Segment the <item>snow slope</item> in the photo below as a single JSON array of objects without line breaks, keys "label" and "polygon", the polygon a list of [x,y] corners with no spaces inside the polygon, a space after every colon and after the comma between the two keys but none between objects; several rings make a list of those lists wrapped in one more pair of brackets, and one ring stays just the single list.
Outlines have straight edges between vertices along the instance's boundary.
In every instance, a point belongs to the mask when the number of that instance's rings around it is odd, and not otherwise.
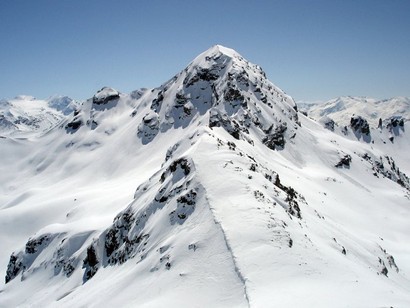
[{"label": "snow slope", "polygon": [[410,213],[409,150],[408,122],[399,125],[366,130],[366,122],[358,120],[344,129],[329,129],[299,113],[293,99],[270,82],[260,67],[249,62],[233,50],[217,45],[195,58],[186,68],[158,88],[137,90],[128,95],[106,87],[77,108],[53,129],[36,138],[22,139],[6,136],[0,139],[0,149],[4,158],[0,163],[0,265],[6,277],[0,288],[0,306],[95,307],[107,306],[146,307],[404,307],[410,306],[410,226],[407,219]]}]

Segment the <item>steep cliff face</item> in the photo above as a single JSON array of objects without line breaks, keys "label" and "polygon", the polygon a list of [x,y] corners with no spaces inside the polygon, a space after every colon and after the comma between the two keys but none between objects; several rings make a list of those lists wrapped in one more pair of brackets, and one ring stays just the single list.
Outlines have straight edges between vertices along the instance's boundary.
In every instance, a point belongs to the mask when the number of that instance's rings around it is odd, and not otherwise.
[{"label": "steep cliff face", "polygon": [[[0,298],[0,304],[7,306],[24,305],[91,306],[111,305],[191,307],[195,305],[218,307],[310,306],[339,307],[355,306],[365,301],[374,306],[399,306],[410,301],[409,262],[410,251],[405,244],[409,239],[410,229],[406,218],[409,214],[409,164],[402,152],[409,149],[410,142],[406,133],[407,123],[391,122],[391,127],[399,129],[394,143],[382,140],[391,132],[375,130],[362,118],[353,118],[345,134],[334,122],[325,128],[299,113],[293,100],[268,80],[260,67],[249,62],[233,50],[220,46],[214,46],[193,60],[185,69],[158,88],[137,90],[128,95],[106,87],[87,100],[50,132],[34,141],[19,141],[9,138],[0,139],[1,145],[10,154],[1,167],[2,194],[0,215],[1,241],[7,246],[0,255],[0,263],[6,275]],[[24,168],[24,180],[15,173]]]}]

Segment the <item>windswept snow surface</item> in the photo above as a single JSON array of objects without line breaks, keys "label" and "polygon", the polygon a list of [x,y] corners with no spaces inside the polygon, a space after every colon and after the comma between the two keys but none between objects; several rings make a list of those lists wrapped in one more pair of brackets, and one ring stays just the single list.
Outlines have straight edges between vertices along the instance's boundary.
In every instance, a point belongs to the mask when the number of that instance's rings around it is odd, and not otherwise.
[{"label": "windswept snow surface", "polygon": [[249,62],[233,50],[217,45],[200,55],[182,71],[158,88],[138,90],[129,95],[107,88],[84,103],[46,134],[26,139],[5,136],[0,139],[1,160],[0,165],[0,267],[6,277],[0,288],[0,306],[95,307],[107,306],[138,307],[408,307],[410,303],[410,193],[410,173],[408,124],[366,130],[365,122],[356,121],[344,131],[336,127],[333,131],[299,113],[293,99],[269,81],[260,67]]}]

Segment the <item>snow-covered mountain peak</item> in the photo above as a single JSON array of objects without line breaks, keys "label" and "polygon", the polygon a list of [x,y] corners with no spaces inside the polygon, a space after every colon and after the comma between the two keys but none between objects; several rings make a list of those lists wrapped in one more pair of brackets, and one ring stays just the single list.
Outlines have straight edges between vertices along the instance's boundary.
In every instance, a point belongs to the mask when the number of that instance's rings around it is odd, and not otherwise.
[{"label": "snow-covered mountain peak", "polygon": [[198,70],[209,70],[213,73],[208,77],[216,81],[217,77],[221,78],[226,74],[232,74],[243,71],[251,75],[247,77],[253,78],[253,75],[257,75],[261,80],[266,79],[266,75],[263,71],[260,66],[251,63],[236,51],[221,45],[215,45],[210,48],[199,55],[189,64],[185,71]]},{"label": "snow-covered mountain peak", "polygon": [[[243,58],[240,54],[233,50],[222,46],[217,45],[212,47],[197,57],[183,70],[168,81],[160,86],[151,90],[145,89],[134,91],[129,95],[121,94],[112,88],[104,87],[94,95],[92,99],[86,101],[65,125],[67,133],[74,133],[81,128],[98,132],[112,131],[113,117],[117,118],[121,115],[130,115],[137,128],[137,135],[141,140],[143,144],[148,144],[160,134],[171,132],[176,129],[201,126],[212,127],[221,127],[234,137],[252,143],[254,139],[261,140],[272,149],[284,147],[286,139],[294,135],[299,124],[297,109],[293,99],[269,81],[261,68]],[[125,124],[130,120],[125,117],[118,121]]]},{"label": "snow-covered mountain peak", "polygon": [[171,127],[184,127],[188,125],[201,123],[211,126],[221,126],[238,139],[249,139],[250,130],[256,130],[259,136],[271,133],[276,129],[283,130],[284,125],[293,126],[297,121],[296,106],[293,99],[269,81],[261,68],[257,65],[250,63],[234,50],[216,45],[195,58],[185,69],[160,87],[151,91],[151,95],[146,95],[141,99],[146,101],[138,106],[150,105],[151,112],[137,110],[135,114],[143,112],[150,120],[142,123],[149,123],[152,131],[152,119],[157,118],[158,127],[156,130],[166,131]]},{"label": "snow-covered mountain peak", "polygon": [[199,65],[207,63],[210,59],[214,59],[222,56],[223,57],[233,59],[239,59],[243,57],[240,54],[234,50],[230,48],[225,47],[221,45],[214,45],[207,50],[198,55],[192,62],[193,65]]},{"label": "snow-covered mountain peak", "polygon": [[[373,307],[407,307],[410,299],[409,233],[410,168],[407,154],[410,147],[407,123],[396,117],[390,120],[392,137],[386,129],[374,130],[364,117],[354,116],[342,132],[328,116],[323,126],[299,113],[293,99],[269,81],[260,67],[246,60],[234,51],[221,46],[214,46],[195,59],[182,71],[157,88],[137,90],[128,95],[106,86],[80,105],[50,132],[31,139],[0,138],[2,157],[0,165],[0,268],[5,276],[4,284],[0,285],[0,306],[72,306],[229,307],[347,307],[360,305],[364,302]],[[62,98],[55,105],[65,104]]]},{"label": "snow-covered mountain peak", "polygon": [[263,71],[258,65],[252,64],[235,51],[219,45],[215,45],[198,56],[183,70],[161,86],[151,90],[143,89],[133,92],[129,95],[124,95],[109,87],[104,87],[93,96],[92,100],[86,101],[65,128],[71,133],[80,128],[82,123],[94,129],[114,112],[118,114],[121,108],[122,112],[130,106],[135,106],[131,114],[139,124],[138,134],[143,139],[143,143],[147,143],[155,137],[159,131],[165,132],[172,128],[202,125],[221,126],[239,139],[252,140],[249,136],[251,129],[260,137],[278,130],[285,131],[285,126],[291,128],[299,121],[294,100],[269,81]]}]

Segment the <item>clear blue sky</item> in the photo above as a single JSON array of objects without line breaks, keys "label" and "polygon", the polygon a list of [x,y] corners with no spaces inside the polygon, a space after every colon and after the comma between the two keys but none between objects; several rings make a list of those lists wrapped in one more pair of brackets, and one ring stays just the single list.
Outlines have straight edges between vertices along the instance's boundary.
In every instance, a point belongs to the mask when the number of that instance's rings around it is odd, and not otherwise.
[{"label": "clear blue sky", "polygon": [[127,93],[138,88],[158,86],[180,71],[198,54],[216,43],[235,49],[251,62],[258,64],[265,70],[269,79],[297,100],[323,100],[343,95],[371,96],[378,98],[386,98],[394,96],[410,96],[410,0],[343,0],[219,1],[171,0],[155,1],[37,0],[1,0],[0,8],[0,98],[11,98],[19,94],[28,94],[42,99],[57,94],[83,99],[90,97],[101,87],[107,85]]}]

